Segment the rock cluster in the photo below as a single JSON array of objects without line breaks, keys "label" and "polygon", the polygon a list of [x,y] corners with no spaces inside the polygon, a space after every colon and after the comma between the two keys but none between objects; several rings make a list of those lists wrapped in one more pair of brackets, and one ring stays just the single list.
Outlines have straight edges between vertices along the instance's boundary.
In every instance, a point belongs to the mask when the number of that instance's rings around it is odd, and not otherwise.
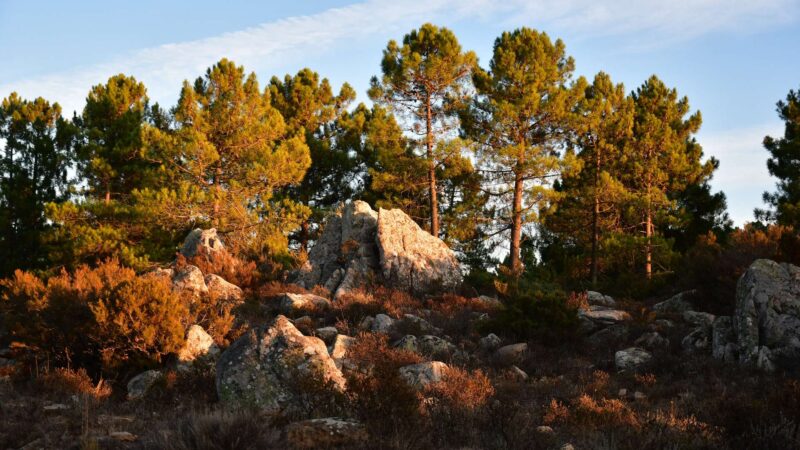
[{"label": "rock cluster", "polygon": [[288,410],[297,405],[300,394],[294,390],[298,377],[311,377],[343,390],[345,382],[341,372],[329,354],[324,342],[317,337],[305,336],[284,316],[278,316],[271,324],[248,332],[237,340],[220,356],[216,369],[216,385],[219,398],[222,402],[240,407],[256,407],[264,411],[275,412]]},{"label": "rock cluster", "polygon": [[295,276],[297,284],[309,289],[317,285],[321,286],[332,292],[334,299],[371,281],[379,281],[388,286],[418,294],[424,294],[455,289],[462,281],[461,269],[453,251],[439,239],[422,230],[411,218],[398,209],[373,211],[366,202],[354,201],[327,219],[322,235],[309,252],[308,260]]}]

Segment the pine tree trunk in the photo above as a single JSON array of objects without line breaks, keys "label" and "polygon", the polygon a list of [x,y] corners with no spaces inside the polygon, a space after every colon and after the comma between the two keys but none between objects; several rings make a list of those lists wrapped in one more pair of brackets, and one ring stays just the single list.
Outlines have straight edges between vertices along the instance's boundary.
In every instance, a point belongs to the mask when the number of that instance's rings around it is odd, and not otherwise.
[{"label": "pine tree trunk", "polygon": [[105,205],[109,205],[110,204],[111,196],[111,192],[110,183],[106,183],[106,190],[104,199]]},{"label": "pine tree trunk", "polygon": [[304,220],[301,224],[301,226],[299,238],[301,249],[304,253],[308,251],[309,233],[309,220]]},{"label": "pine tree trunk", "polygon": [[428,172],[428,176],[430,196],[431,222],[430,231],[433,236],[439,237],[439,223],[438,204],[436,180],[436,175],[435,171],[436,167],[433,152],[433,147],[432,108],[429,96],[426,102],[426,137],[427,157],[429,165]]},{"label": "pine tree trunk", "polygon": [[592,217],[591,267],[591,283],[594,288],[597,284],[598,268],[598,251],[600,202],[598,189],[599,189],[600,158],[597,150],[595,147],[595,162],[594,187],[594,201]]},{"label": "pine tree trunk", "polygon": [[523,179],[521,169],[516,169],[515,174],[512,216],[511,239],[511,243],[510,247],[511,253],[510,257],[511,269],[514,276],[519,276],[522,271],[520,255],[522,212]]},{"label": "pine tree trunk", "polygon": [[652,242],[651,244],[652,236],[652,215],[651,210],[650,199],[648,198],[646,214],[646,261],[645,266],[646,276],[648,280],[652,279]]},{"label": "pine tree trunk", "polygon": [[213,217],[212,222],[216,228],[221,228],[220,213],[220,205],[221,189],[222,168],[218,166],[215,170],[215,174],[213,182],[215,191],[214,195],[215,195],[213,206]]}]

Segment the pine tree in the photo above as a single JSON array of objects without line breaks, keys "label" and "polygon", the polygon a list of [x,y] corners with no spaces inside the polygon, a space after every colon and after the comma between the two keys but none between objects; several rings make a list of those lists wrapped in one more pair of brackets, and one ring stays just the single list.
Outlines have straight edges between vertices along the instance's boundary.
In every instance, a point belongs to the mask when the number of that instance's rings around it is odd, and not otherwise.
[{"label": "pine tree", "polygon": [[141,188],[149,168],[147,162],[141,156],[142,144],[141,135],[147,109],[148,98],[144,84],[129,76],[120,74],[110,77],[107,83],[94,86],[88,94],[82,115],[74,120],[81,131],[81,136],[76,146],[79,176],[86,182],[89,193],[95,197],[104,199],[105,204],[109,204],[113,196],[126,195],[136,188]]},{"label": "pine tree", "polygon": [[800,88],[796,91],[790,90],[785,100],[777,102],[777,111],[779,116],[784,122],[784,136],[779,138],[765,137],[763,142],[764,146],[770,154],[767,164],[770,174],[778,178],[777,191],[773,193],[765,192],[763,196],[764,200],[772,209],[768,210],[756,210],[756,216],[759,220],[774,221],[783,225],[800,226]]},{"label": "pine tree", "polygon": [[170,181],[172,175],[164,173],[160,163],[146,159],[143,139],[146,128],[167,130],[169,121],[168,115],[156,104],[150,107],[145,86],[130,76],[119,74],[110,78],[106,83],[93,86],[88,94],[82,114],[73,119],[79,134],[76,140],[77,174],[83,189],[66,201],[49,203],[46,207],[47,218],[55,225],[46,235],[49,257],[54,266],[74,267],[83,263],[93,265],[110,258],[116,258],[129,268],[144,269],[153,262],[174,257],[176,240],[181,239],[184,231],[164,228],[153,222],[150,209],[137,206],[136,195],[141,190],[159,188]]},{"label": "pine tree", "polygon": [[453,33],[448,29],[425,24],[417,30],[413,30],[404,37],[402,46],[393,40],[389,42],[383,54],[382,67],[382,78],[372,77],[369,95],[374,101],[391,106],[394,111],[403,114],[411,120],[414,132],[421,135],[424,146],[423,157],[426,161],[430,223],[430,233],[437,237],[440,233],[440,210],[436,172],[448,155],[438,154],[436,150],[439,138],[455,128],[453,121],[457,111],[455,107],[462,99],[469,85],[470,75],[476,64],[476,55],[472,52],[464,52]]},{"label": "pine tree", "polygon": [[0,102],[0,142],[5,143],[0,161],[0,252],[3,256],[0,266],[0,274],[5,275],[18,268],[39,268],[45,264],[42,235],[50,227],[44,215],[45,204],[60,200],[68,194],[69,182],[67,170],[71,161],[71,152],[75,131],[71,124],[61,117],[61,107],[56,103],[51,103],[40,97],[31,101],[23,99],[15,92]]},{"label": "pine tree", "polygon": [[566,55],[562,40],[552,42],[548,35],[525,27],[511,32],[504,32],[495,42],[489,71],[477,70],[473,77],[478,96],[462,119],[466,134],[478,142],[483,172],[486,177],[490,192],[498,203],[500,210],[499,226],[501,231],[510,232],[510,269],[517,276],[521,271],[520,246],[523,226],[537,219],[536,207],[543,207],[554,197],[550,182],[560,174],[565,165],[559,154],[563,146],[565,134],[569,127],[570,115],[581,92],[568,86],[574,67],[574,60]]},{"label": "pine tree", "polygon": [[619,202],[624,196],[624,188],[618,179],[619,173],[618,161],[625,143],[632,131],[632,104],[622,84],[614,84],[606,73],[600,72],[595,77],[591,85],[586,86],[584,96],[578,104],[572,126],[573,132],[572,137],[581,169],[563,177],[557,188],[561,193],[555,212],[545,217],[548,230],[573,240],[581,253],[589,253],[589,271],[592,285],[596,287],[599,270],[600,248],[604,234],[619,227]]},{"label": "pine tree", "polygon": [[185,81],[178,102],[174,110],[175,129],[168,132],[148,128],[147,142],[150,159],[160,163],[177,178],[174,187],[157,191],[149,190],[139,194],[140,205],[158,213],[154,218],[171,227],[184,228],[199,225],[209,225],[228,235],[228,241],[240,244],[253,244],[255,250],[284,248],[286,232],[299,224],[301,218],[308,213],[306,208],[290,199],[274,200],[276,190],[300,182],[310,164],[309,150],[302,134],[289,130],[279,110],[271,105],[269,90],[261,91],[255,74],[246,75],[243,68],[223,58],[192,85]]},{"label": "pine tree", "polygon": [[295,133],[303,133],[310,150],[311,163],[301,183],[287,188],[284,195],[296,199],[311,210],[312,216],[302,222],[298,238],[301,248],[306,249],[314,226],[319,224],[330,208],[353,197],[353,182],[359,161],[342,142],[341,136],[343,132],[339,121],[355,97],[355,91],[346,82],[335,96],[328,81],[316,73],[307,68],[301,70],[294,76],[286,75],[283,81],[276,77],[272,78],[269,87],[272,104],[282,114],[289,130]]},{"label": "pine tree", "polygon": [[669,194],[680,192],[689,185],[701,183],[710,177],[715,167],[713,159],[702,163],[702,149],[693,136],[699,130],[702,120],[699,111],[686,117],[690,110],[687,97],[678,98],[677,90],[668,88],[657,76],[652,76],[632,94],[634,105],[634,115],[633,134],[623,155],[624,167],[624,183],[632,195],[633,207],[640,226],[644,227],[645,274],[650,280],[653,270],[653,240],[656,233],[655,220],[665,222],[674,217],[675,203]]}]

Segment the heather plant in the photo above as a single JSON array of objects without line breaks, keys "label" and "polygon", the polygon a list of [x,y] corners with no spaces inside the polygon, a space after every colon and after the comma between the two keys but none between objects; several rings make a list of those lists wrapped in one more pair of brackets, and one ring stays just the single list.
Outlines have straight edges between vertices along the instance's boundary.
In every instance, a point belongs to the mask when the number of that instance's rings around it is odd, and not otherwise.
[{"label": "heather plant", "polygon": [[27,272],[17,271],[14,277],[0,281],[2,292],[0,304],[13,340],[18,341],[33,350],[33,355],[51,357],[58,366],[72,364],[96,370],[116,371],[126,366],[147,366],[159,362],[168,354],[175,351],[183,344],[185,327],[193,321],[186,300],[172,290],[168,279],[151,275],[139,276],[132,270],[121,266],[117,260],[110,259],[93,268],[81,266],[71,273],[65,271],[44,281],[35,275]]}]

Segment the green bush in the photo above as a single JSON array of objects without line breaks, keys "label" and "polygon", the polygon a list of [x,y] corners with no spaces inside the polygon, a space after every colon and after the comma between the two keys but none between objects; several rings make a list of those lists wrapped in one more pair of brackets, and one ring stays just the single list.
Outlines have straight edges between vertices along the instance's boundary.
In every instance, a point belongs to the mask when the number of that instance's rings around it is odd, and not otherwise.
[{"label": "green bush", "polygon": [[546,341],[559,341],[574,335],[578,325],[577,309],[568,303],[566,294],[558,288],[547,286],[538,286],[521,280],[514,285],[506,286],[500,290],[505,290],[504,307],[491,319],[485,325],[486,330],[505,335],[512,335],[518,339],[534,339]]}]

